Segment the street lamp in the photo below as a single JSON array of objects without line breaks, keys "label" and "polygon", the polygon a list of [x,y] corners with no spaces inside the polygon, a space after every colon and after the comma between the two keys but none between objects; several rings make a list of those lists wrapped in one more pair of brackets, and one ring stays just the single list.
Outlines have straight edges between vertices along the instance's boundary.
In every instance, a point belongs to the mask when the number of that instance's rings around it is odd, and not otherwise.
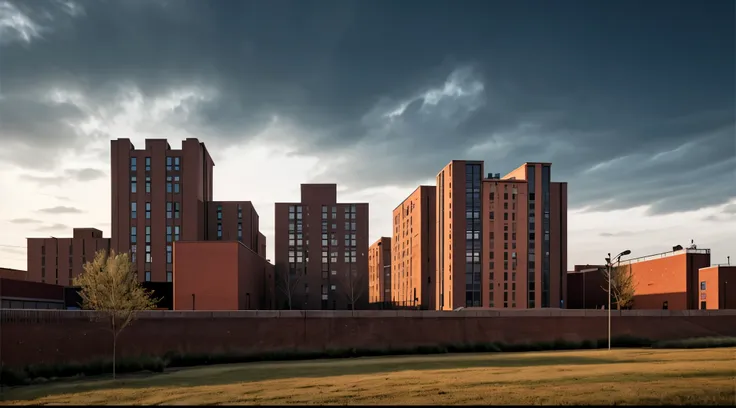
[{"label": "street lamp", "polygon": [[606,260],[606,264],[608,272],[608,332],[608,346],[609,352],[611,349],[611,285],[612,275],[613,263],[619,263],[622,256],[630,255],[631,251],[627,249],[614,257],[612,262],[611,254],[609,252]]}]

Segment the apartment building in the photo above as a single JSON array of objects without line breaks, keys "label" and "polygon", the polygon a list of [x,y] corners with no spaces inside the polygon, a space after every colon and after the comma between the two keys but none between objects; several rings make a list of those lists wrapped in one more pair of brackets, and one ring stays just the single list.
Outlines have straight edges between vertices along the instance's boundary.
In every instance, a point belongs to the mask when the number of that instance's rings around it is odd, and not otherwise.
[{"label": "apartment building", "polygon": [[437,244],[436,235],[436,210],[437,190],[435,186],[419,186],[400,204],[393,210],[393,230],[391,272],[391,288],[392,302],[397,305],[431,309],[436,309],[436,263],[435,249]]},{"label": "apartment building", "polygon": [[180,240],[195,241],[208,239],[209,226],[208,203],[212,200],[213,180],[212,175],[214,164],[204,144],[193,138],[182,141],[182,149],[172,149],[166,139],[146,139],[144,149],[135,149],[129,138],[111,141],[111,180],[112,227],[111,248],[119,252],[130,252],[141,281],[173,282],[173,243]]},{"label": "apartment building", "polygon": [[484,175],[484,162],[455,160],[444,167],[437,176],[437,309],[450,310],[460,307],[533,308],[564,307],[567,248],[567,183],[551,182],[551,163],[526,163],[502,178],[499,173]]},{"label": "apartment building", "polygon": [[[239,241],[257,253],[262,245],[265,252],[265,236],[259,232],[259,216],[253,205],[250,201],[213,201],[207,204],[207,211],[208,227],[207,236],[209,240],[224,241]],[[265,253],[261,256],[265,257]]]},{"label": "apartment building", "polygon": [[82,273],[84,264],[94,258],[96,253],[101,250],[110,251],[110,238],[103,238],[101,230],[90,228],[74,228],[72,238],[60,238],[53,237],[45,238],[27,238],[27,280],[30,281],[65,286],[71,285],[74,278]]},{"label": "apartment building", "polygon": [[369,246],[368,257],[369,291],[369,303],[380,303],[387,304],[392,301],[391,270],[392,249],[390,237],[382,237]]},{"label": "apartment building", "polygon": [[337,184],[301,184],[301,201],[275,204],[275,263],[277,307],[296,309],[348,309],[364,307],[368,302],[368,251],[369,207],[367,203],[337,203]]}]

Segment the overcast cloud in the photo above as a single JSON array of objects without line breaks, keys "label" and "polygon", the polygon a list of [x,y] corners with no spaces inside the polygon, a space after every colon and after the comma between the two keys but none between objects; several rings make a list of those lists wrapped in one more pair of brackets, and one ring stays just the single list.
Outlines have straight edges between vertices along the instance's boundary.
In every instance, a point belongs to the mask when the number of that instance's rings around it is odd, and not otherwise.
[{"label": "overcast cloud", "polygon": [[[42,188],[62,183],[104,183],[110,137],[168,137],[174,146],[182,137],[197,137],[206,143],[216,160],[216,177],[224,177],[228,149],[263,149],[302,170],[290,182],[323,181],[340,183],[341,191],[367,196],[391,187],[397,191],[380,210],[387,213],[416,185],[430,181],[450,159],[484,159],[487,171],[505,174],[525,161],[551,161],[554,181],[569,181],[569,205],[582,213],[609,214],[637,210],[643,218],[688,213],[702,222],[717,219],[735,227],[733,213],[736,197],[736,137],[734,3],[726,0],[694,1],[463,1],[461,6],[433,0],[377,1],[322,0],[220,1],[178,0],[0,1],[0,168]],[[232,199],[253,199],[262,217],[272,217],[272,203],[280,193],[263,189]],[[589,233],[616,243],[634,234],[606,230]],[[390,234],[390,224],[372,223],[371,238]],[[76,210],[93,212],[91,203],[80,204],[72,197]],[[20,211],[14,218],[32,217]]]}]

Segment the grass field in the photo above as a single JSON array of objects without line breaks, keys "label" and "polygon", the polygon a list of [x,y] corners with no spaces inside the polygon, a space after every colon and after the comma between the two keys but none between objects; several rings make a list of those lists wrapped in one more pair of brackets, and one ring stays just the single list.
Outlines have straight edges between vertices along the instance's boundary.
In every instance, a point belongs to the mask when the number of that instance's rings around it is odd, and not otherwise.
[{"label": "grass field", "polygon": [[110,379],[76,380],[6,389],[2,396],[2,404],[291,404],[542,404],[736,404],[736,348],[692,350],[635,350],[468,354],[455,354],[431,356],[389,357],[240,364],[175,370],[160,374],[127,376],[114,381]]}]

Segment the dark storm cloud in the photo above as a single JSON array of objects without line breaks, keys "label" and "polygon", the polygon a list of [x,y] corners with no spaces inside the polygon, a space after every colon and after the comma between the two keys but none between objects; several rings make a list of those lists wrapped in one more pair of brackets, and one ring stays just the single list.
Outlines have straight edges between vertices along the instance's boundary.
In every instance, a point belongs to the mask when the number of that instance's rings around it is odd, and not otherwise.
[{"label": "dark storm cloud", "polygon": [[[722,203],[736,195],[733,179],[736,151],[734,121],[734,3],[729,1],[690,2],[516,1],[466,1],[460,6],[438,1],[245,1],[130,1],[78,1],[75,14],[53,2],[54,17],[44,19],[40,8],[25,12],[44,29],[42,38],[3,44],[0,71],[3,96],[0,117],[5,120],[17,95],[39,94],[51,86],[81,93],[93,110],[70,103],[45,107],[42,100],[28,99],[28,109],[13,118],[10,135],[2,128],[0,136],[30,145],[63,146],[80,138],[74,130],[47,131],[43,123],[68,123],[100,108],[114,110],[125,87],[135,87],[147,98],[155,98],[183,88],[215,90],[209,97],[191,96],[170,112],[168,119],[215,146],[247,140],[278,119],[297,129],[278,140],[294,154],[320,157],[327,168],[321,179],[339,182],[352,190],[387,184],[410,188],[436,174],[451,159],[485,159],[488,171],[506,173],[525,161],[553,161],[553,179],[569,181],[570,206],[604,210],[650,204],[655,214],[686,210]],[[39,124],[34,122],[34,110],[48,109]]]},{"label": "dark storm cloud", "polygon": [[[27,181],[36,183],[40,185],[52,185],[61,184],[70,180],[82,182],[93,181],[103,177],[107,174],[99,169],[87,168],[81,169],[68,169],[63,171],[61,175],[55,176],[37,176],[26,174],[21,175],[20,179]],[[55,197],[58,199],[63,199],[63,197]]]},{"label": "dark storm cloud", "polygon": [[54,232],[65,231],[69,229],[70,229],[67,225],[56,223],[57,224],[46,225],[35,229],[35,231],[44,232]]},{"label": "dark storm cloud", "polygon": [[55,206],[57,207],[44,208],[37,211],[42,213],[53,214],[74,214],[83,213],[83,211],[79,209],[74,207],[64,206]]},{"label": "dark storm cloud", "polygon": [[24,218],[15,218],[17,219],[12,219],[8,222],[15,224],[32,224],[41,223],[41,221],[36,219]]}]

